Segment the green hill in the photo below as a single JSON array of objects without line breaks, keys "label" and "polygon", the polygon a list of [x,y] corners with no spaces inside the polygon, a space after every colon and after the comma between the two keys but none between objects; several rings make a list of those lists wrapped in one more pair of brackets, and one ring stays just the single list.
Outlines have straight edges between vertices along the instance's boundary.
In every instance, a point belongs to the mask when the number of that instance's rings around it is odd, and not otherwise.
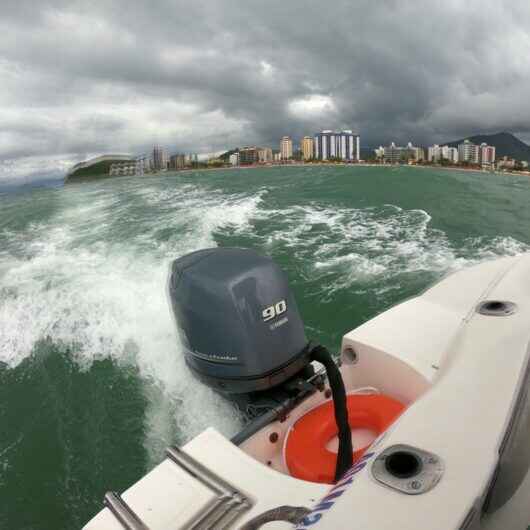
[{"label": "green hill", "polygon": [[530,146],[525,143],[509,132],[501,132],[495,134],[471,136],[444,144],[453,147],[457,147],[457,145],[467,139],[475,144],[480,144],[484,142],[488,144],[496,147],[496,159],[506,156],[519,160],[530,161]]},{"label": "green hill", "polygon": [[80,163],[71,168],[66,178],[68,181],[91,178],[98,178],[109,175],[110,166],[115,163],[134,162],[134,159],[123,155],[103,155]]},{"label": "green hill", "polygon": [[220,155],[219,156],[218,158],[227,162],[229,161],[231,155],[236,153],[239,152],[239,148],[235,148],[235,149],[230,150]]}]

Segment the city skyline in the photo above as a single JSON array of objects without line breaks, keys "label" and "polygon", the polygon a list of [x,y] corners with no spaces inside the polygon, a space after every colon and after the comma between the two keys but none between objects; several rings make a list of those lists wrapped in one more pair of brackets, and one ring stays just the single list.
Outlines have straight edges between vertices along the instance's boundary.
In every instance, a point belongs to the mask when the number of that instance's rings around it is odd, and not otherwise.
[{"label": "city skyline", "polygon": [[[387,141],[377,141],[368,144],[360,140],[361,134],[350,129],[327,129],[322,127],[309,135],[303,132],[301,136],[297,137],[289,134],[284,134],[270,142],[262,142],[254,143],[242,138],[230,144],[222,144],[221,148],[215,151],[200,151],[193,145],[186,149],[182,146],[178,146],[175,142],[170,141],[166,143],[156,142],[152,143],[147,146],[146,151],[150,152],[154,147],[159,146],[173,153],[186,154],[192,153],[200,158],[205,159],[225,152],[235,148],[242,148],[250,146],[257,147],[267,146],[276,151],[281,151],[281,142],[283,138],[287,138],[291,139],[293,152],[296,150],[302,150],[303,142],[305,138],[309,138],[314,142],[316,136],[320,134],[327,133],[339,134],[344,133],[350,133],[359,138],[358,149],[371,151],[379,147],[392,144],[410,144],[427,149],[433,146],[445,146],[456,142],[461,143],[473,137],[482,136],[508,135],[514,136],[520,141],[522,140],[513,133],[509,131],[472,131],[459,140],[450,137],[446,134],[442,135],[443,141],[430,143],[416,142],[413,135],[400,142],[396,137],[392,137]],[[134,155],[134,152],[129,152],[128,155]],[[530,146],[530,143],[525,144]]]},{"label": "city skyline", "polygon": [[230,145],[273,145],[285,134],[297,139],[324,126],[331,129],[362,131],[364,146],[410,141],[426,146],[478,132],[512,131],[526,141],[530,141],[530,105],[526,94],[530,73],[519,51],[526,49],[527,28],[530,23],[530,4],[521,0],[434,4],[427,9],[420,0],[388,6],[364,2],[337,2],[331,10],[296,0],[287,4],[274,1],[262,5],[221,0],[208,4],[161,0],[155,8],[139,0],[113,0],[82,5],[55,0],[38,3],[23,0],[3,6],[0,103],[0,169],[39,166],[57,168],[102,152],[142,153],[156,143],[173,146],[185,152],[215,153]]},{"label": "city skyline", "polygon": [[222,153],[222,158],[216,156],[200,160],[197,154],[176,153],[171,155],[167,149],[158,145],[154,145],[150,155],[140,155],[126,161],[116,161],[110,167],[109,176],[128,175],[141,175],[158,171],[245,166],[265,166],[298,163],[318,163],[389,164],[452,166],[462,169],[505,170],[528,170],[528,160],[508,156],[496,157],[496,146],[486,142],[474,143],[469,138],[452,144],[435,144],[428,147],[416,146],[410,141],[405,147],[392,142],[387,146],[373,149],[373,154],[366,159],[360,156],[360,135],[349,130],[339,131],[324,130],[312,136],[305,135],[296,145],[289,136],[283,135],[279,142],[279,149],[265,146],[251,146],[237,147]]}]

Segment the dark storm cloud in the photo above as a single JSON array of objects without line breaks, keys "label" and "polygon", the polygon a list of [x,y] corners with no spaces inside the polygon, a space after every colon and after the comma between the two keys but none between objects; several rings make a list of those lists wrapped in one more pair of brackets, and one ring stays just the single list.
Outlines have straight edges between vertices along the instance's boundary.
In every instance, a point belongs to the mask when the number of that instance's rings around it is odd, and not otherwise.
[{"label": "dark storm cloud", "polygon": [[166,144],[170,149],[212,151],[248,143],[277,145],[279,137],[287,133],[297,138],[323,128],[345,127],[360,131],[364,146],[394,140],[427,144],[477,132],[509,130],[530,138],[530,107],[527,94],[530,80],[529,41],[530,6],[526,1],[470,1],[426,2],[368,1],[324,3],[304,0],[258,2],[227,0],[193,1],[55,1],[3,0],[0,29],[0,160],[28,156],[75,158],[104,151],[141,152],[154,142]]}]

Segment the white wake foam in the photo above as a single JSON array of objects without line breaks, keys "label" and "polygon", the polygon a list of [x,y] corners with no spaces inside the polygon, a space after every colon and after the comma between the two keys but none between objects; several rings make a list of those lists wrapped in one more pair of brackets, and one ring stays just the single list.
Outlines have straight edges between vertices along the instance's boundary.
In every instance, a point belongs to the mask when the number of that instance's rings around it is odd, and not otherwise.
[{"label": "white wake foam", "polygon": [[337,208],[314,203],[304,206],[294,206],[287,209],[257,212],[261,219],[267,218],[275,228],[262,234],[255,235],[269,252],[287,251],[309,270],[307,274],[319,283],[321,289],[328,297],[337,291],[348,289],[361,293],[368,286],[376,293],[399,288],[395,280],[401,275],[427,272],[436,277],[485,260],[501,256],[516,255],[530,250],[529,246],[509,236],[468,238],[457,244],[451,241],[444,232],[431,226],[431,216],[423,210],[405,210],[393,205],[386,205],[375,208]]},{"label": "white wake foam", "polygon": [[[109,356],[119,363],[135,363],[145,381],[149,407],[146,419],[147,434],[146,445],[155,461],[162,446],[169,444],[176,430],[187,438],[209,425],[214,425],[225,433],[232,433],[240,423],[235,411],[205,386],[194,380],[184,366],[180,345],[166,295],[166,285],[170,261],[178,256],[197,249],[215,245],[214,232],[221,230],[239,230],[246,226],[259,204],[263,193],[249,197],[211,193],[196,187],[157,192],[156,188],[138,191],[138,196],[152,202],[155,213],[138,222],[138,227],[126,241],[111,237],[116,219],[123,215],[125,223],[134,222],[132,212],[115,197],[86,197],[59,212],[48,222],[31,224],[22,234],[5,229],[0,234],[3,244],[0,253],[0,361],[14,367],[29,355],[40,339],[49,338],[60,348],[68,348],[81,366],[86,367],[96,359]],[[170,235],[159,242],[156,232],[166,229]]]}]

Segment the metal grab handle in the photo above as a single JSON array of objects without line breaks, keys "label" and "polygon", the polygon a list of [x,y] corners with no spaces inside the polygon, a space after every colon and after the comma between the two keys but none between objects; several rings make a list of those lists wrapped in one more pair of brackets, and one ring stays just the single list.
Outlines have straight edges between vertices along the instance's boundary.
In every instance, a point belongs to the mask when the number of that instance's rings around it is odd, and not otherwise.
[{"label": "metal grab handle", "polygon": [[[216,496],[186,523],[186,530],[222,530],[228,527],[241,513],[251,509],[253,503],[245,494],[176,446],[165,449],[168,459],[205,486]],[[125,530],[150,530],[147,526],[118,493],[114,492],[106,492],[104,499],[104,504],[119,522]]]},{"label": "metal grab handle", "polygon": [[175,446],[166,449],[166,454],[170,460],[183,469],[216,494],[217,498],[208,505],[202,513],[189,522],[190,530],[224,529],[241,513],[248,510],[252,507],[252,502],[239,490],[203,465],[181,449]]},{"label": "metal grab handle", "polygon": [[150,530],[117,492],[107,492],[104,497],[104,504],[121,524],[125,530]]}]

